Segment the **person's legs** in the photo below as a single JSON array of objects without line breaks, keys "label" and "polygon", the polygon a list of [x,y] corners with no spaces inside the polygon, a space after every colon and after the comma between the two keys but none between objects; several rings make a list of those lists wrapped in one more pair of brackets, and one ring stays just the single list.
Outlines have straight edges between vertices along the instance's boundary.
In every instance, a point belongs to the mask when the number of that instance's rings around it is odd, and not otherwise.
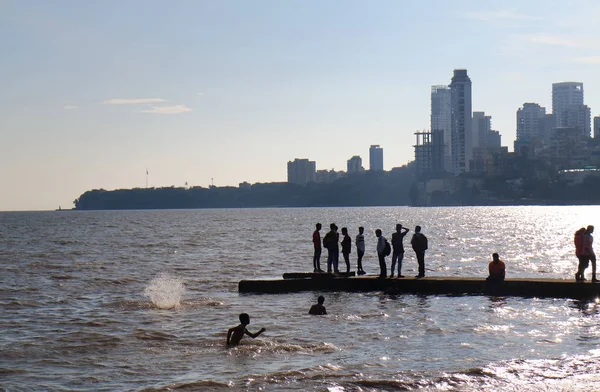
[{"label": "person's legs", "polygon": [[320,268],[320,261],[321,249],[319,248],[315,248],[314,253],[313,260],[314,272],[319,272]]},{"label": "person's legs", "polygon": [[392,259],[390,273],[390,277],[393,277],[394,275],[395,268],[397,257],[398,259],[398,253],[394,250],[392,254]]},{"label": "person's legs", "polygon": [[346,272],[349,273],[350,271],[350,264],[349,253],[343,253],[343,255],[347,270]]},{"label": "person's legs", "polygon": [[357,268],[359,272],[363,273],[362,260],[362,259],[364,255],[364,251],[358,250],[357,251],[358,258],[357,261]]},{"label": "person's legs", "polygon": [[592,282],[598,282],[598,280],[596,278],[596,258],[594,254],[590,259],[592,267]]},{"label": "person's legs", "polygon": [[333,258],[333,262],[334,272],[337,273],[339,272],[338,266],[339,262],[339,249],[335,249],[337,250],[334,250]]},{"label": "person's legs", "polygon": [[384,255],[378,255],[380,267],[380,277],[382,278],[386,278],[387,274],[387,269]]},{"label": "person's legs", "polygon": [[328,250],[327,265],[327,272],[330,273],[332,272],[333,256],[334,253],[333,250]]},{"label": "person's legs", "polygon": [[398,277],[403,277],[401,274],[402,264],[403,262],[404,252],[399,252],[398,257]]},{"label": "person's legs", "polygon": [[418,264],[418,271],[419,269],[418,276],[420,277],[424,277],[425,275],[424,260],[425,252],[423,251],[421,251],[416,253]]}]

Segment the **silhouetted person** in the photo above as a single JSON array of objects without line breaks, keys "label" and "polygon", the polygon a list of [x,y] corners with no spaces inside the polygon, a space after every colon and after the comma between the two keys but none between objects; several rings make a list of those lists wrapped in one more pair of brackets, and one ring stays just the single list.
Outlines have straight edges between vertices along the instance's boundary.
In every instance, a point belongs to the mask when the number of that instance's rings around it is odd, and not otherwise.
[{"label": "silhouetted person", "polygon": [[349,256],[351,252],[351,239],[349,235],[348,236],[348,231],[346,227],[343,227],[341,230],[343,237],[342,242],[341,240],[342,254],[347,268],[346,271],[348,274],[350,271],[350,261]]},{"label": "silhouetted person", "polygon": [[574,237],[575,253],[578,260],[578,268],[575,277],[576,281],[583,281],[586,279],[584,278],[585,270],[589,264],[589,259],[584,253],[584,235],[586,230],[587,229],[583,227],[576,231]]},{"label": "silhouetted person", "polygon": [[365,251],[364,231],[364,227],[360,226],[362,227],[359,227],[359,233],[356,237],[355,244],[356,242],[357,254],[357,275],[364,275],[365,273],[362,266],[362,259],[364,255]]},{"label": "silhouetted person", "polygon": [[492,253],[493,260],[489,264],[488,268],[489,270],[489,275],[487,278],[487,282],[499,282],[504,281],[505,277],[505,265],[503,261],[499,259],[498,253]]},{"label": "silhouetted person", "polygon": [[594,226],[592,225],[587,226],[587,227],[583,237],[583,253],[590,262],[591,260],[592,270],[592,282],[599,282],[596,278],[596,258],[595,254],[593,250],[593,238],[592,234],[594,230]]},{"label": "silhouetted person", "polygon": [[428,243],[427,239],[425,235],[421,233],[421,227],[416,225],[415,232],[411,240],[412,247],[415,252],[417,258],[418,264],[418,274],[415,278],[423,278],[425,275],[425,266],[424,264],[425,252],[428,248]]},{"label": "silhouetted person", "polygon": [[309,313],[311,315],[326,315],[327,313],[325,308],[323,305],[325,299],[323,296],[319,296],[318,299],[318,303],[311,306]]},{"label": "silhouetted person", "polygon": [[314,247],[314,253],[313,260],[314,272],[324,272],[320,268],[320,258],[322,250],[321,245],[320,231],[323,226],[319,223],[316,224],[316,229],[313,233],[313,237],[312,239]]},{"label": "silhouetted person", "polygon": [[387,270],[385,258],[385,253],[386,241],[387,241],[383,235],[381,230],[377,229],[375,232],[377,239],[378,237],[377,248],[376,247],[379,261],[380,269],[380,273],[379,278],[386,278],[387,274]]},{"label": "silhouetted person", "polygon": [[406,235],[409,231],[409,229],[405,228],[400,224],[396,224],[396,232],[392,234],[391,238],[391,242],[393,251],[392,255],[391,272],[390,277],[393,277],[395,268],[396,262],[398,263],[398,277],[401,278],[405,277],[401,273],[402,265],[404,254],[403,240]]},{"label": "silhouetted person", "polygon": [[332,265],[335,273],[339,272],[338,268],[339,250],[339,233],[337,233],[337,227],[334,223],[330,223],[330,230],[323,239],[323,246],[328,249],[327,270],[328,273],[331,273],[332,269]]},{"label": "silhouetted person", "polygon": [[232,346],[238,345],[245,334],[253,338],[257,337],[261,334],[267,330],[265,328],[261,328],[258,332],[254,334],[248,331],[246,327],[250,322],[250,318],[248,314],[244,313],[239,315],[239,319],[241,324],[228,330],[227,339],[227,345]]}]

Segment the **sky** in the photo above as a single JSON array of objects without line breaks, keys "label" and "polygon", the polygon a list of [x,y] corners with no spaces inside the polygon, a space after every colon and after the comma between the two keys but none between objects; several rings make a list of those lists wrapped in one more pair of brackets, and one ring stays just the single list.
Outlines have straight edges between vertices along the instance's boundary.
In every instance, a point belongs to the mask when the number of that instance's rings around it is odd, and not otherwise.
[{"label": "sky", "polygon": [[600,112],[600,3],[596,0],[549,1],[409,0],[222,0],[126,1],[0,0],[0,211],[71,208],[74,200],[87,190],[152,186],[236,186],[241,182],[278,182],[287,180],[287,162],[300,157],[316,161],[317,169],[346,170],[346,160],[359,154],[368,169],[368,146],[379,143],[384,151],[384,170],[414,161],[414,132],[429,129],[431,85],[449,85],[454,69],[466,68],[472,81],[473,109],[492,116],[492,127],[502,134],[502,144],[511,150],[516,133],[516,111],[525,102],[536,102],[551,111],[551,84],[559,81],[584,82],[585,101],[596,117]]}]

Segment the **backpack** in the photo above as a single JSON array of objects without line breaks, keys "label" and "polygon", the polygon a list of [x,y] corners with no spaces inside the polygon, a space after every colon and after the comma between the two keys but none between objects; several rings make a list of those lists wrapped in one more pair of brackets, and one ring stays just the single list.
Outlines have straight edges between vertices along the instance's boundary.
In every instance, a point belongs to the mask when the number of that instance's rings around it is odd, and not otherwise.
[{"label": "backpack", "polygon": [[424,234],[420,233],[415,233],[411,242],[415,251],[424,251],[428,249],[428,242],[427,238]]},{"label": "backpack", "polygon": [[384,248],[383,252],[384,256],[389,256],[391,252],[391,248],[390,244],[386,239],[385,241]]}]

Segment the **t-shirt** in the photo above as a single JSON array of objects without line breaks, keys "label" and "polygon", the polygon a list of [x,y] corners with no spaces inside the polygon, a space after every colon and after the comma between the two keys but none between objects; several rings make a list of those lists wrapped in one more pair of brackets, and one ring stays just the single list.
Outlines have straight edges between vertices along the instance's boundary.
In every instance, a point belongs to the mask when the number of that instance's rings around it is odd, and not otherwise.
[{"label": "t-shirt", "polygon": [[342,249],[342,253],[350,253],[351,251],[351,239],[349,235],[345,235],[341,243]]},{"label": "t-shirt", "polygon": [[385,238],[383,235],[381,235],[378,240],[377,247],[377,253],[381,255],[383,255],[384,252],[386,239]]},{"label": "t-shirt", "polygon": [[583,237],[583,255],[590,256],[594,255],[593,246],[593,238],[591,234],[585,234]]},{"label": "t-shirt", "polygon": [[392,235],[391,240],[391,244],[394,250],[400,252],[404,252],[403,243],[404,236],[408,233],[405,231],[402,232],[394,232]]},{"label": "t-shirt", "polygon": [[358,234],[356,237],[356,244],[357,250],[364,252],[365,250],[364,234]]},{"label": "t-shirt", "polygon": [[504,275],[505,271],[505,265],[503,261],[499,259],[498,263],[494,263],[493,261],[489,263],[489,272],[490,276],[496,277],[500,277]]},{"label": "t-shirt", "polygon": [[321,249],[321,243],[320,234],[318,230],[315,230],[313,233],[313,239],[312,239],[314,246],[315,249]]}]

